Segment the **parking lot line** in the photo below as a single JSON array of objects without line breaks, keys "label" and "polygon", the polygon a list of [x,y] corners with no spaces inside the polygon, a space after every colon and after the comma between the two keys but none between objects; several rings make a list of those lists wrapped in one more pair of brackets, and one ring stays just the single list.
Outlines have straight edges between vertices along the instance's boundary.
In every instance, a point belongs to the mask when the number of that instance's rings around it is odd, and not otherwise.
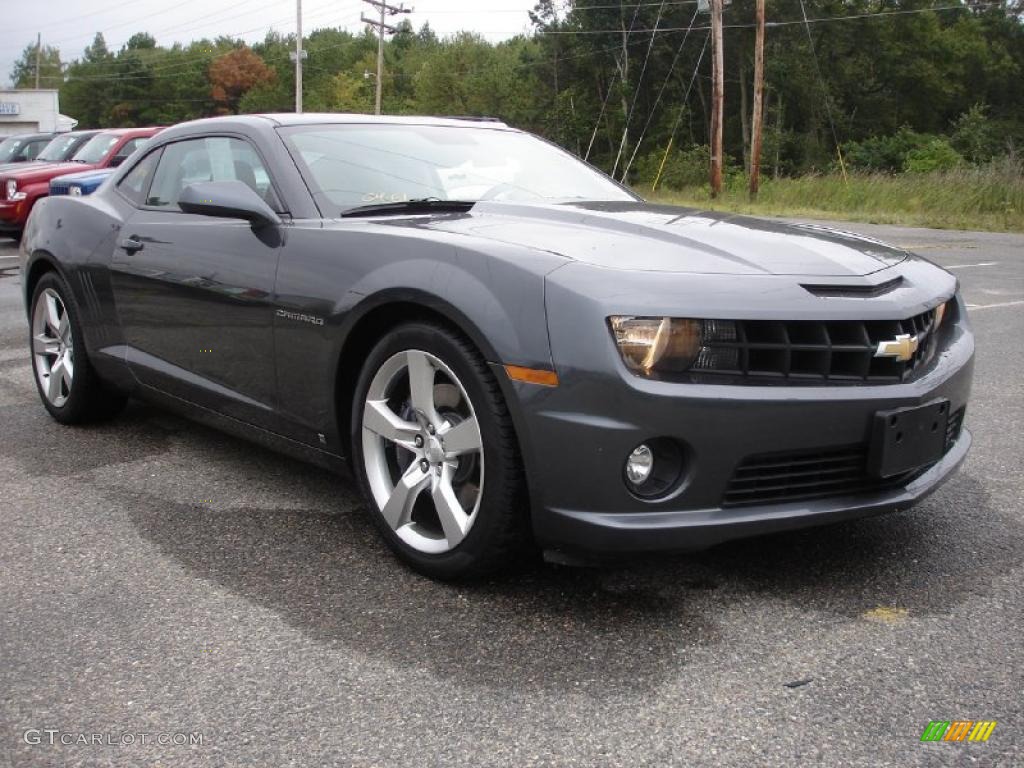
[{"label": "parking lot line", "polygon": [[1005,302],[978,305],[969,303],[965,306],[972,310],[976,310],[992,308],[999,308],[1003,307],[1024,305],[1024,300],[1019,300],[1015,301]]}]

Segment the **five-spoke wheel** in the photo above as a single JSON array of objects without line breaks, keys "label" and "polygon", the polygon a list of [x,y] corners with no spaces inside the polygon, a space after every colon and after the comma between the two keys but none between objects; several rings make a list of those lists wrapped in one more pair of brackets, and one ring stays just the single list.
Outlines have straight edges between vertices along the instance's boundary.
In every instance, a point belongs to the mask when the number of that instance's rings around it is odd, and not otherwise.
[{"label": "five-spoke wheel", "polygon": [[436,356],[421,350],[407,350],[391,356],[373,377],[364,402],[362,432],[364,466],[371,491],[388,526],[411,547],[425,553],[440,553],[458,546],[474,523],[484,481],[484,464],[481,436],[477,418],[464,386],[450,368]]},{"label": "five-spoke wheel", "polygon": [[425,573],[441,578],[461,576],[503,565],[527,538],[522,470],[510,417],[492,372],[467,340],[446,328],[417,323],[401,326],[379,341],[368,357],[356,388],[352,420],[353,455],[361,484],[386,540],[403,558]]},{"label": "five-spoke wheel", "polygon": [[45,288],[37,299],[32,322],[32,347],[36,373],[41,391],[48,401],[56,407],[62,407],[70,396],[74,374],[74,352],[69,315],[63,301],[53,288]]},{"label": "five-spoke wheel", "polygon": [[76,308],[66,284],[56,272],[48,272],[41,277],[33,289],[30,316],[30,342],[33,367],[38,390],[43,403],[50,414],[60,422],[69,424],[105,419],[117,413],[125,404],[125,397],[107,388],[92,369],[76,314]]}]

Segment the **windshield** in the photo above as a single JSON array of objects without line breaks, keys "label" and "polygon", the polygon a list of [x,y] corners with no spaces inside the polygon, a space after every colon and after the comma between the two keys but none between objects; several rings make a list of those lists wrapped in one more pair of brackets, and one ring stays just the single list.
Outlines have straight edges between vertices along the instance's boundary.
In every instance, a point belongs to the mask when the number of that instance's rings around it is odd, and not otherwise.
[{"label": "windshield", "polygon": [[116,135],[104,134],[100,133],[87,142],[72,158],[74,162],[89,163],[98,163],[102,161],[112,147],[119,141],[120,137]]},{"label": "windshield", "polygon": [[81,139],[80,135],[64,135],[52,139],[38,155],[37,160],[52,162],[61,162],[68,159],[70,153]]},{"label": "windshield", "polygon": [[476,201],[497,200],[557,202],[571,200],[635,200],[632,195],[582,161],[548,143],[527,134],[494,128],[409,125],[333,125],[299,126],[280,130],[324,213],[328,215],[365,205],[423,199]]},{"label": "windshield", "polygon": [[0,142],[0,162],[9,162],[17,156],[24,143],[24,139],[13,138],[9,138]]}]

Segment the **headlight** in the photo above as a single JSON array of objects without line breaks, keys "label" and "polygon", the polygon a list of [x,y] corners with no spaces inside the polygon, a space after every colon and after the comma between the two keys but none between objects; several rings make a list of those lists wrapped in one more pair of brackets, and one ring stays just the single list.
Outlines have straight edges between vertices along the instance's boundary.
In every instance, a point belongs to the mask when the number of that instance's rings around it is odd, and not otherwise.
[{"label": "headlight", "polygon": [[70,185],[68,193],[71,196],[82,196],[82,187],[75,185]]},{"label": "headlight", "polygon": [[25,199],[27,195],[23,192],[18,192],[17,181],[13,179],[6,181],[6,198],[10,201],[16,201]]},{"label": "headlight", "polygon": [[635,373],[647,376],[660,373],[679,373],[687,371],[728,371],[738,368],[739,358],[736,324],[728,320],[702,320],[661,317],[612,316],[609,320],[615,341],[626,365]]},{"label": "headlight", "polygon": [[685,371],[692,363],[700,349],[701,326],[700,321],[663,317],[612,316],[609,320],[616,343],[626,365],[635,372],[648,375],[656,371]]}]

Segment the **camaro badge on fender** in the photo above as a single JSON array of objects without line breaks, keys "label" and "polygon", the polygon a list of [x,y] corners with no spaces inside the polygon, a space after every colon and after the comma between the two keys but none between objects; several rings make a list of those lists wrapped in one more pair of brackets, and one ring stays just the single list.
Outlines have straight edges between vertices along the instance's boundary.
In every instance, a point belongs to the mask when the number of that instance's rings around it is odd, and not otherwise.
[{"label": "camaro badge on fender", "polygon": [[319,326],[324,326],[324,318],[301,313],[292,312],[283,309],[279,309],[275,311],[278,317],[310,323]]},{"label": "camaro badge on fender", "polygon": [[910,360],[919,347],[919,340],[917,336],[911,336],[908,334],[899,334],[892,340],[880,342],[874,355],[877,358],[892,358],[902,362]]}]

